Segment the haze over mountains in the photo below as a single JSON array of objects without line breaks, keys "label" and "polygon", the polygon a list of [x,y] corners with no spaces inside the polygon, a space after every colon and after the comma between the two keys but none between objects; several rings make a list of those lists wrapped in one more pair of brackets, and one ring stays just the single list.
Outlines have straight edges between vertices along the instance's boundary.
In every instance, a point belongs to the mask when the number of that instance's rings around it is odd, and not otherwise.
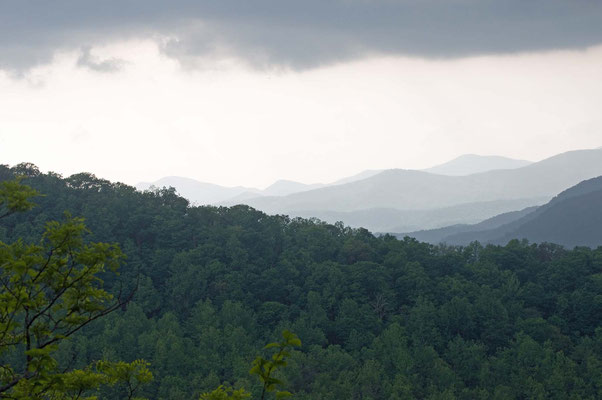
[{"label": "haze over mountains", "polygon": [[494,229],[517,220],[530,213],[538,209],[541,206],[532,206],[520,210],[503,213],[474,224],[457,224],[446,226],[442,228],[421,230],[412,232],[398,233],[394,235],[400,238],[407,236],[412,237],[420,241],[433,244],[444,243],[451,243],[450,236],[459,235],[465,233],[479,233]]},{"label": "haze over mountains", "polygon": [[[137,190],[146,190],[153,186],[158,188],[165,187],[174,187],[182,195],[196,204],[218,204],[224,202],[233,202],[246,200],[257,197],[268,196],[283,196],[328,186],[345,184],[371,177],[385,170],[366,170],[351,176],[342,178],[329,184],[318,183],[308,184],[282,179],[275,182],[263,190],[256,188],[239,186],[235,187],[229,187],[198,181],[190,178],[174,176],[165,177],[153,182],[141,182],[136,185]],[[469,154],[462,156],[448,162],[430,168],[425,171],[443,175],[465,175],[497,169],[510,169],[529,164],[529,161],[519,160],[497,156],[482,156]]]},{"label": "haze over mountains", "polygon": [[167,187],[174,187],[180,195],[186,198],[192,202],[200,205],[205,204],[211,204],[223,201],[228,198],[234,198],[244,193],[254,192],[258,192],[258,189],[244,187],[240,186],[236,187],[226,187],[210,183],[200,182],[189,178],[174,176],[162,178],[154,182],[142,182],[137,184],[136,188],[141,191],[146,190],[154,186],[158,188]]},{"label": "haze over mountains", "polygon": [[427,172],[444,175],[461,176],[501,169],[513,169],[523,167],[533,163],[525,160],[519,160],[498,156],[484,156],[472,154],[468,154],[459,157],[446,163],[423,170]]},{"label": "haze over mountains", "polygon": [[282,179],[275,182],[263,190],[256,188],[239,186],[233,187],[228,187],[215,184],[198,181],[190,178],[175,176],[165,177],[153,182],[140,182],[134,186],[139,190],[144,191],[152,188],[173,187],[184,197],[196,204],[201,205],[219,205],[226,202],[234,204],[254,198],[266,196],[286,196],[295,193],[303,192],[328,186],[348,183],[367,178],[376,175],[384,170],[367,170],[355,175],[343,178],[329,184],[316,183],[314,184],[306,184],[289,180]]},{"label": "haze over mountains", "polygon": [[347,212],[323,210],[298,211],[294,215],[306,218],[315,217],[330,223],[341,221],[352,227],[364,227],[376,233],[406,232],[427,227],[449,226],[459,224],[470,224],[477,223],[500,213],[505,213],[509,210],[518,210],[532,205],[534,201],[539,204],[545,204],[546,198],[536,199],[522,199],[460,204],[456,206],[431,209],[401,210],[390,208],[376,208]]},{"label": "haze over mountains", "polygon": [[[380,171],[370,171],[326,185],[305,185],[292,182],[285,182],[262,191],[245,188],[228,188],[220,193],[225,196],[233,194],[229,200],[220,200],[216,194],[207,203],[226,205],[245,204],[271,214],[284,214],[293,216],[316,217],[329,222],[341,221],[353,227],[364,227],[375,232],[405,232],[416,230],[436,228],[456,224],[473,224],[500,214],[544,204],[558,193],[584,180],[602,175],[602,149],[570,151],[535,163],[496,157],[464,156],[428,170],[441,173],[412,170],[395,169]],[[193,201],[202,202],[187,194],[177,186],[173,185],[186,197]],[[504,169],[488,169],[497,167]]]},{"label": "haze over mountains", "polygon": [[174,176],[165,177],[153,182],[142,182],[135,185],[137,189],[143,191],[153,188],[175,187],[178,193],[192,202],[199,205],[210,205],[219,204],[226,201],[235,202],[235,203],[257,197],[268,196],[285,196],[291,194],[323,187],[326,185],[322,184],[305,184],[288,180],[279,180],[263,190],[255,188],[239,186],[233,187],[228,187],[215,184],[202,182],[189,178]]},{"label": "haze over mountains", "polygon": [[456,245],[466,245],[474,241],[478,241],[482,243],[505,244],[513,238],[524,239],[538,243],[547,242],[559,244],[569,247],[580,246],[587,246],[596,247],[602,245],[602,177],[597,177],[582,182],[562,192],[548,203],[540,207],[533,207],[520,211],[501,215],[474,225],[459,225],[433,230],[414,232],[396,235],[402,237],[407,235],[422,241],[433,243],[444,243]]}]

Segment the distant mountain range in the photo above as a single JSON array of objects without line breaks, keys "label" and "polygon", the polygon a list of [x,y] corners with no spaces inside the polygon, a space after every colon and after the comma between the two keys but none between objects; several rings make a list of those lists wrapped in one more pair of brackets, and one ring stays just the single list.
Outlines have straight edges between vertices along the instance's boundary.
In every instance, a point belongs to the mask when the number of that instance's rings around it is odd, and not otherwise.
[{"label": "distant mountain range", "polygon": [[533,204],[544,204],[548,198],[541,198],[519,199],[472,203],[467,203],[449,207],[421,210],[401,210],[389,208],[375,208],[346,212],[322,210],[298,211],[294,215],[307,218],[315,217],[329,223],[334,223],[341,220],[347,225],[355,228],[367,227],[374,233],[399,232],[406,232],[418,229],[424,229],[457,224],[471,224],[479,222],[492,216],[527,207]]},{"label": "distant mountain range", "polygon": [[165,187],[174,187],[180,195],[186,198],[192,202],[200,205],[217,203],[228,199],[235,198],[245,193],[260,192],[256,189],[239,186],[237,187],[226,187],[214,184],[201,182],[189,178],[174,176],[162,178],[154,182],[142,182],[137,184],[136,188],[142,191],[150,189],[152,187],[160,188]]},{"label": "distant mountain range", "polygon": [[[518,211],[512,211],[500,214],[477,223],[471,224],[457,224],[446,226],[442,228],[432,229],[426,229],[412,232],[398,233],[394,235],[400,238],[407,236],[412,237],[420,241],[435,244],[444,243],[455,244],[465,239],[460,236],[467,233],[466,237],[470,236],[479,241],[479,234],[492,230],[520,219],[525,216],[538,209],[540,206],[531,206]],[[468,240],[469,244],[472,240]]]},{"label": "distant mountain range", "polygon": [[[173,177],[154,182],[154,186],[174,186],[181,195],[198,204],[212,204],[225,205],[246,204],[270,214],[285,214],[293,216],[316,217],[329,222],[341,221],[353,227],[364,227],[375,232],[404,232],[435,228],[456,224],[473,224],[504,213],[544,204],[556,194],[584,180],[602,175],[602,149],[567,152],[535,163],[499,157],[467,155],[424,171],[395,169],[389,170],[372,170],[328,184],[307,185],[290,181],[279,181],[264,190],[240,187],[228,188],[197,182],[197,186],[189,184],[191,180]],[[143,189],[148,188],[148,183],[137,187]]]},{"label": "distant mountain range", "polygon": [[298,211],[330,210],[337,211],[354,211],[375,208],[391,208],[401,210],[412,210],[442,208],[468,203],[485,202],[491,201],[551,197],[557,193],[585,179],[602,175],[602,150],[584,150],[564,153],[524,167],[510,170],[498,170],[464,176],[446,176],[412,170],[387,170],[368,178],[341,185],[335,185],[280,197],[263,197],[250,200],[247,204],[270,213],[287,213]]},{"label": "distant mountain range", "polygon": [[505,244],[513,238],[526,239],[532,242],[549,242],[564,245],[568,247],[581,246],[597,247],[602,245],[602,176],[581,182],[575,186],[564,191],[543,206],[526,209],[518,212],[504,214],[474,225],[459,225],[438,229],[407,233],[398,235],[415,237],[419,240],[434,243],[444,243],[456,245],[464,245],[477,240],[483,243]]},{"label": "distant mountain range", "polygon": [[455,176],[462,176],[491,171],[493,170],[514,169],[526,166],[533,163],[529,161],[513,159],[499,156],[484,156],[471,154],[467,154],[445,163],[431,168],[426,169],[423,171],[437,174]]},{"label": "distant mountain range", "polygon": [[227,197],[210,203],[221,203],[225,201],[234,202],[234,203],[243,202],[254,198],[266,196],[285,196],[291,194],[310,190],[320,188],[326,186],[323,184],[305,184],[288,180],[279,180],[263,190],[255,189],[250,189],[231,198]]},{"label": "distant mountain range", "polygon": [[382,171],[373,170],[368,170],[356,175],[344,178],[329,184],[308,184],[287,180],[279,180],[262,190],[260,189],[240,186],[232,187],[228,187],[199,181],[189,178],[175,176],[165,177],[153,182],[141,182],[135,185],[136,189],[143,191],[153,188],[174,187],[178,193],[192,202],[198,205],[220,205],[225,202],[236,204],[255,198],[267,196],[279,197],[325,187],[331,185],[335,185],[352,182],[374,175]]},{"label": "distant mountain range", "polygon": [[[313,184],[306,184],[289,180],[279,180],[263,190],[254,188],[240,186],[234,187],[229,187],[198,181],[190,178],[174,176],[165,177],[153,182],[141,182],[136,185],[137,189],[143,191],[153,187],[159,188],[166,187],[173,187],[184,197],[197,204],[219,204],[225,202],[235,202],[244,201],[254,198],[268,196],[283,196],[329,186],[346,184],[371,177],[380,173],[385,170],[366,170],[355,175],[343,178],[328,184],[317,183]],[[497,169],[513,168],[530,162],[497,156],[466,155],[426,170],[435,173],[445,175],[458,175],[475,173]]]}]

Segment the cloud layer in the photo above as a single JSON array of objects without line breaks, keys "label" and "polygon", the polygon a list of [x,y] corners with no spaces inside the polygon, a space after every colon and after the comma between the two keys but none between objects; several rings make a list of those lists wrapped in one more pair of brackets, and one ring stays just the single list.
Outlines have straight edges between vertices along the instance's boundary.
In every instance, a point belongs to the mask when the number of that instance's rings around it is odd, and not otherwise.
[{"label": "cloud layer", "polygon": [[602,43],[602,2],[595,0],[289,0],[224,0],[216,1],[172,0],[168,2],[157,0],[22,0],[0,2],[0,68],[20,70],[49,61],[57,50],[83,49],[82,64],[105,71],[115,66],[90,60],[89,47],[117,40],[154,38],[162,43],[164,53],[182,60],[193,60],[197,57],[223,55],[240,57],[257,66],[283,66],[303,69],[374,54],[398,54],[437,58],[523,51],[582,48]]}]

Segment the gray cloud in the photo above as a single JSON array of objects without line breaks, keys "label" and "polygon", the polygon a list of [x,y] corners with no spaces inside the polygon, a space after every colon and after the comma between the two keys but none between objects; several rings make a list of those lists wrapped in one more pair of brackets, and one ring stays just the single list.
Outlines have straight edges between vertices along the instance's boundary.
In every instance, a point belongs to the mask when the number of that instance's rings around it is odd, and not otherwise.
[{"label": "gray cloud", "polygon": [[[166,54],[183,59],[227,49],[257,65],[284,65],[296,68],[307,68],[369,54],[402,54],[429,57],[456,57],[469,55],[586,47],[602,43],[602,3],[598,0],[255,0],[170,0],[22,0],[16,1],[0,0],[0,69],[20,69],[48,61],[56,49],[76,49],[121,38],[141,38],[158,34],[178,38],[163,45]],[[109,64],[89,64],[84,57],[83,64],[89,67],[110,68]]]}]

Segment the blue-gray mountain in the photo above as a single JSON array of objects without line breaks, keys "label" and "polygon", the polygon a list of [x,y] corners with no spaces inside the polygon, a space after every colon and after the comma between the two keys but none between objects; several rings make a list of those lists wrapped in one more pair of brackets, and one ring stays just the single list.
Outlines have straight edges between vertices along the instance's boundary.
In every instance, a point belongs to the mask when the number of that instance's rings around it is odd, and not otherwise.
[{"label": "blue-gray mountain", "polygon": [[182,195],[195,204],[233,205],[246,204],[271,214],[282,214],[305,217],[316,217],[331,223],[342,221],[351,227],[364,227],[374,232],[406,232],[438,228],[458,224],[475,224],[497,215],[544,204],[556,194],[586,179],[602,175],[602,149],[567,152],[536,163],[499,157],[467,155],[427,170],[370,170],[327,184],[307,184],[281,180],[263,190],[244,187],[225,187],[196,181],[188,178],[168,177],[152,183],[139,184],[136,188],[144,190],[153,185],[159,188],[173,186]]},{"label": "blue-gray mountain", "polygon": [[[236,204],[255,198],[267,196],[284,196],[329,186],[345,184],[373,177],[385,170],[366,170],[354,175],[342,178],[328,184],[319,183],[308,184],[282,179],[275,182],[263,190],[254,188],[240,186],[234,187],[228,187],[199,181],[189,178],[175,176],[165,177],[153,182],[142,182],[135,185],[138,190],[147,190],[153,186],[157,188],[168,187],[174,187],[179,194],[196,204],[211,204],[218,205],[223,203]],[[440,165],[423,170],[441,175],[466,175],[500,169],[511,169],[527,165],[531,162],[520,160],[516,160],[504,157],[494,156],[464,155]]]},{"label": "blue-gray mountain", "polygon": [[228,198],[234,198],[245,193],[259,193],[258,189],[239,186],[235,187],[226,187],[219,185],[197,181],[189,178],[174,176],[162,178],[154,182],[141,182],[136,185],[136,189],[142,191],[154,188],[174,187],[180,195],[184,197],[193,203],[201,205],[216,203]]},{"label": "blue-gray mountain", "polygon": [[[316,216],[330,222],[340,220],[352,226],[362,226],[375,232],[390,231],[396,227],[404,227],[413,230],[437,228],[457,223],[476,223],[499,214],[545,203],[558,193],[584,180],[602,175],[602,149],[567,152],[520,168],[497,170],[463,176],[447,176],[412,170],[387,170],[367,178],[345,184],[335,185],[280,197],[268,196],[240,202],[271,214],[285,214],[295,216]],[[463,217],[456,212],[462,207],[468,208]],[[445,209],[454,213],[446,213]],[[425,218],[418,218],[422,214]]]},{"label": "blue-gray mountain", "polygon": [[202,205],[219,205],[223,203],[237,204],[251,199],[266,196],[283,196],[333,185],[337,185],[352,182],[370,177],[382,172],[382,170],[367,170],[354,175],[343,178],[329,184],[316,183],[314,184],[306,184],[289,180],[282,179],[275,182],[263,190],[256,188],[239,186],[233,187],[229,187],[195,180],[187,177],[171,176],[165,177],[153,182],[139,182],[135,187],[142,192],[153,188],[174,187],[179,194],[195,204]]},{"label": "blue-gray mountain", "polygon": [[434,230],[401,234],[397,236],[409,236],[425,241],[436,243],[442,242],[456,245],[469,243],[473,241],[497,244],[505,243],[514,238],[526,239],[536,243],[549,242],[564,245],[568,247],[581,246],[597,247],[602,245],[602,176],[582,182],[561,193],[544,206],[524,210],[519,212],[503,215],[476,225],[468,226],[455,226]]}]

